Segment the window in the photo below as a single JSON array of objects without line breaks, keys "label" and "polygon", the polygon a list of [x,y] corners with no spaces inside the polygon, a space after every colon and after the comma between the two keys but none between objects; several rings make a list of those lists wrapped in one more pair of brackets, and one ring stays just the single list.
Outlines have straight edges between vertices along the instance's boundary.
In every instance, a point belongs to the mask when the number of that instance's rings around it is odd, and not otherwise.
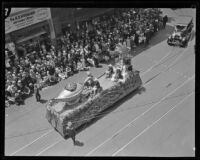
[{"label": "window", "polygon": [[179,32],[185,29],[186,27],[187,26],[177,25],[176,24],[176,28],[177,32]]}]

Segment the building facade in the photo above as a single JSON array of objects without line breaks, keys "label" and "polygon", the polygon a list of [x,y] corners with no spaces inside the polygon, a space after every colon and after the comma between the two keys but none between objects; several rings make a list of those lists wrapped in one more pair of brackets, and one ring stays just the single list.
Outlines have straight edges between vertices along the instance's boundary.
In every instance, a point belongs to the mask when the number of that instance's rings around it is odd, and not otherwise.
[{"label": "building facade", "polygon": [[25,8],[27,9],[22,8],[18,8],[16,12],[12,13],[5,21],[5,38],[6,48],[13,50],[13,46],[20,45],[26,46],[34,43],[41,45],[44,39],[48,38],[53,42],[58,37],[63,34],[66,29],[69,28],[74,31],[79,23],[79,22],[87,20],[99,15],[104,14],[108,12],[112,12],[113,8]]}]

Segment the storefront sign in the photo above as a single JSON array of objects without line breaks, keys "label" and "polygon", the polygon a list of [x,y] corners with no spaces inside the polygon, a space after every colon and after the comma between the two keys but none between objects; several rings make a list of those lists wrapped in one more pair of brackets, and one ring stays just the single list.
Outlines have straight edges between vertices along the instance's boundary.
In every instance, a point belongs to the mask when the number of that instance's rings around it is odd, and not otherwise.
[{"label": "storefront sign", "polygon": [[26,27],[43,21],[51,18],[50,8],[39,8],[35,9],[31,9],[27,11],[24,11],[23,13],[12,15],[5,19],[5,32],[6,34],[12,32]]}]

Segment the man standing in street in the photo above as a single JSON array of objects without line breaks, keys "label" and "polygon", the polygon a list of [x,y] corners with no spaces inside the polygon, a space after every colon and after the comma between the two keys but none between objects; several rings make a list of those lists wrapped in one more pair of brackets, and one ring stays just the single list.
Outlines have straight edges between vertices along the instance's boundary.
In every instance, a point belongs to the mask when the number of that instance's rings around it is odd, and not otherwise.
[{"label": "man standing in street", "polygon": [[72,126],[72,122],[69,121],[67,124],[66,129],[66,131],[69,137],[73,140],[73,143],[75,146],[76,142],[75,137],[76,133],[73,127]]},{"label": "man standing in street", "polygon": [[38,102],[41,100],[41,96],[39,92],[39,88],[37,84],[35,84],[34,86],[34,90],[37,103]]}]

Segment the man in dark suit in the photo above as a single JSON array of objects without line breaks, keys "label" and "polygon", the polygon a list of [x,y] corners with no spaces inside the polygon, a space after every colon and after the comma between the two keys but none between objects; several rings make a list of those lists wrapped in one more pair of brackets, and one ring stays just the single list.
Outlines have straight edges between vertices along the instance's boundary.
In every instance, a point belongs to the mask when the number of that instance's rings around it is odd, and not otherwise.
[{"label": "man in dark suit", "polygon": [[167,27],[166,26],[166,24],[168,20],[168,16],[166,14],[163,18],[163,28]]},{"label": "man in dark suit", "polygon": [[34,86],[34,90],[36,99],[37,102],[41,100],[41,96],[39,92],[39,87],[36,83]]},{"label": "man in dark suit", "polygon": [[73,141],[74,146],[76,144],[76,140],[75,139],[76,133],[73,127],[72,126],[72,122],[69,121],[67,124],[66,129],[67,134]]}]

